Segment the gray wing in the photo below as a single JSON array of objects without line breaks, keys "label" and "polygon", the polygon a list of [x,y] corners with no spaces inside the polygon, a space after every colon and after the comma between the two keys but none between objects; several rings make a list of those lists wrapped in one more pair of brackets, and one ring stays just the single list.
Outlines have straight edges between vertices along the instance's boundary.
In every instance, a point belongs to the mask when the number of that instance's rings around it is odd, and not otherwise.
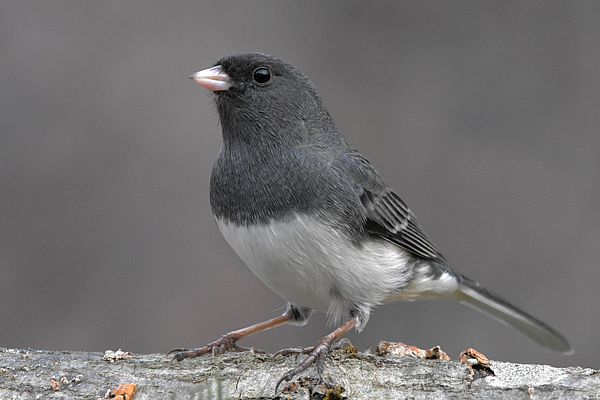
[{"label": "gray wing", "polygon": [[368,233],[378,236],[399,246],[418,257],[425,259],[437,261],[445,264],[444,257],[420,227],[415,216],[405,203],[392,189],[388,187],[372,165],[361,154],[354,150],[349,150],[341,155],[339,159],[345,170],[354,181],[366,214],[365,229]]}]

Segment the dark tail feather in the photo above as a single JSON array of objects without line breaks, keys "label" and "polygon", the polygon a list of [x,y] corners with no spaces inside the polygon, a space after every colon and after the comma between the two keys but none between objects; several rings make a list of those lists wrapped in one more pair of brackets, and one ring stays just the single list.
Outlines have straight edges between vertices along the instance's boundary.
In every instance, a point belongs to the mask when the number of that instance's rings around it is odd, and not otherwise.
[{"label": "dark tail feather", "polygon": [[474,308],[500,321],[513,327],[534,341],[542,346],[555,351],[566,353],[572,353],[571,347],[565,338],[555,330],[529,314],[520,310],[495,294],[491,293],[476,282],[463,276],[458,276],[459,286],[457,293],[457,299],[461,302]]}]

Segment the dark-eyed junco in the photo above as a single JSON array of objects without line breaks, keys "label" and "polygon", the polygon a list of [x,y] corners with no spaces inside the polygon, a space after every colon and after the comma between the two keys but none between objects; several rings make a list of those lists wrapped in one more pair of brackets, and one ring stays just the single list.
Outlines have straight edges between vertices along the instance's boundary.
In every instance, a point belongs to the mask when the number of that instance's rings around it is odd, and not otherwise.
[{"label": "dark-eyed junco", "polygon": [[213,168],[210,187],[210,201],[217,224],[226,240],[250,270],[272,290],[289,302],[283,315],[249,327],[231,332],[199,349],[174,349],[174,358],[178,360],[210,353],[213,349],[240,350],[236,342],[247,335],[286,324],[305,325],[313,310],[327,313],[342,325],[321,340],[310,351],[308,357],[278,382],[287,381],[327,353],[332,344],[352,329],[363,330],[375,305],[401,300],[453,299],[471,306],[515,328],[542,346],[561,352],[570,352],[570,346],[563,336],[542,322],[491,293],[475,282],[453,271],[442,255],[420,227],[414,215],[404,202],[383,180],[368,160],[347,144],[311,82],[299,69],[277,58],[262,54],[248,53],[223,58],[211,68],[196,73],[191,77],[204,88],[213,91],[222,128],[223,145]]}]

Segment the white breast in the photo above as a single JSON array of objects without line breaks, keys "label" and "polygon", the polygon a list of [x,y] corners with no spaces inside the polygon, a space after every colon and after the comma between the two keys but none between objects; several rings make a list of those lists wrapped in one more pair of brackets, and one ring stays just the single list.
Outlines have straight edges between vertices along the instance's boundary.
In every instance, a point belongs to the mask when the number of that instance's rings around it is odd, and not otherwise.
[{"label": "white breast", "polygon": [[381,240],[375,240],[365,243],[359,248],[351,243],[343,234],[311,217],[296,214],[295,218],[280,222],[272,222],[266,225],[238,226],[217,219],[218,225],[225,239],[256,276],[260,279],[273,291],[293,304],[330,313],[335,318],[346,317],[353,305],[357,304],[368,308],[381,303],[397,289],[405,284],[410,272],[407,266],[408,255],[405,251],[394,245]]}]

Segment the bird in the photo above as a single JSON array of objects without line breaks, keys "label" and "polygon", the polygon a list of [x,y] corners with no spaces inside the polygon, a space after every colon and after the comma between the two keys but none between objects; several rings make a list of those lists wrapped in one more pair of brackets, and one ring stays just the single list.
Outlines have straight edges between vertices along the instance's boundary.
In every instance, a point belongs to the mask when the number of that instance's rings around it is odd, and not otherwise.
[{"label": "bird", "polygon": [[384,180],[370,161],[350,145],[336,126],[315,86],[300,69],[278,58],[260,53],[242,53],[224,57],[213,65],[190,76],[199,85],[213,93],[222,132],[222,145],[213,167],[210,180],[210,204],[217,225],[223,237],[238,256],[263,283],[288,303],[282,315],[226,334],[205,346],[193,349],[178,348],[171,351],[174,360],[178,361],[214,352],[246,350],[236,343],[246,336],[285,325],[305,325],[314,311],[326,313],[337,328],[306,350],[307,357],[278,381],[275,390],[323,358],[335,343],[352,330],[363,331],[373,308],[387,303],[429,299],[451,299],[470,306],[516,329],[543,347],[563,353],[571,353],[571,348],[564,336],[543,322],[454,270],[421,227],[415,215],[403,200]]}]

